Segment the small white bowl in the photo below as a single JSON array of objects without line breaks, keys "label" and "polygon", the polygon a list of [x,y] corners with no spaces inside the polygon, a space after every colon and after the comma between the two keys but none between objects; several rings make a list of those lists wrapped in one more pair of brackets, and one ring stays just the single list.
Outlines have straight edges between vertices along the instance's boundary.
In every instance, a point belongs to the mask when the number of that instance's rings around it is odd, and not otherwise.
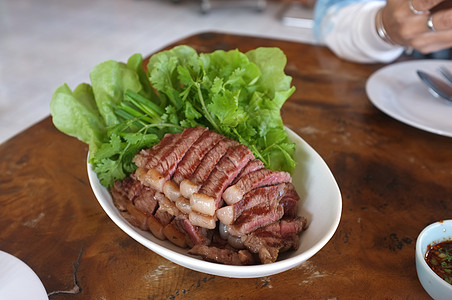
[{"label": "small white bowl", "polygon": [[422,286],[431,297],[437,300],[445,299],[452,300],[452,285],[448,283],[439,276],[430,268],[425,260],[425,255],[429,245],[432,245],[449,240],[452,240],[452,220],[446,220],[442,221],[436,222],[426,227],[419,235],[416,244],[416,254],[415,252],[417,274]]}]

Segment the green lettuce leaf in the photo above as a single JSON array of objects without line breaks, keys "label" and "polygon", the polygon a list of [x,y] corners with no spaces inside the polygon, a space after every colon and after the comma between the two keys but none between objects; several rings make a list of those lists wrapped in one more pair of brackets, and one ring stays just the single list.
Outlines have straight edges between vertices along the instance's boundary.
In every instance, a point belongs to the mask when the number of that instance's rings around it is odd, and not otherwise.
[{"label": "green lettuce leaf", "polygon": [[90,74],[90,79],[96,103],[100,113],[104,119],[106,126],[112,126],[118,124],[119,122],[118,116],[115,114],[116,106],[123,101],[125,92],[129,90],[134,92],[138,92],[142,90],[142,86],[140,81],[140,77],[135,70],[129,68],[126,64],[111,60],[108,60],[94,67]]},{"label": "green lettuce leaf", "polygon": [[284,73],[287,58],[279,48],[260,48],[244,53],[237,50],[225,51],[221,50],[198,54],[193,48],[183,45],[152,55],[144,69],[141,54],[133,54],[126,63],[109,60],[94,67],[90,74],[91,85],[81,84],[72,92],[66,84],[56,90],[51,102],[51,113],[56,127],[63,132],[78,138],[90,146],[90,161],[102,184],[110,188],[115,180],[122,179],[136,169],[131,159],[140,149],[153,146],[167,133],[179,132],[192,126],[205,126],[248,146],[258,158],[262,160],[267,168],[292,171],[295,165],[293,158],[294,144],[290,142],[284,128],[280,112],[281,107],[295,90],[291,85],[292,78]]},{"label": "green lettuce leaf", "polygon": [[52,116],[52,120],[56,128],[68,135],[76,138],[89,145],[90,150],[93,154],[99,148],[106,136],[106,126],[97,108],[91,86],[87,84],[79,84],[73,92],[66,83],[56,89],[52,97],[50,104],[50,111]]}]

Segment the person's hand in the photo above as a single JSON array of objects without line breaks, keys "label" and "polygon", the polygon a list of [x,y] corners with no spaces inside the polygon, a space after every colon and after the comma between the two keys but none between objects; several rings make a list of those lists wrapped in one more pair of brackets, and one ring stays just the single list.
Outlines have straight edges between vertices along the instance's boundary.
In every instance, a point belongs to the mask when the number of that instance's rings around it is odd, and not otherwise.
[{"label": "person's hand", "polygon": [[387,0],[387,5],[383,8],[381,13],[383,25],[388,35],[393,42],[399,45],[416,49],[420,52],[425,54],[441,50],[452,47],[452,0]]}]

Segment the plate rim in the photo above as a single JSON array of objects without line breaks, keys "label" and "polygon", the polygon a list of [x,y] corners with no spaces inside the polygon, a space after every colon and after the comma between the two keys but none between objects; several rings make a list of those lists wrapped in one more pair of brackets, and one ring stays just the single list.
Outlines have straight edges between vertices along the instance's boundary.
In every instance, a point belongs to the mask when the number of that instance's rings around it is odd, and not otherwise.
[{"label": "plate rim", "polygon": [[[0,296],[4,296],[13,297],[11,299],[21,299],[15,297],[20,297],[31,296],[35,299],[49,299],[47,292],[41,280],[34,270],[27,264],[23,261],[17,257],[5,251],[0,250],[0,262],[2,262],[1,266],[4,266],[10,264],[10,266],[14,266],[14,270],[20,272],[20,286],[21,288],[25,286],[28,288],[24,290],[15,288],[11,292],[11,284],[0,284]],[[18,276],[13,278],[3,273],[0,278],[7,277],[11,281],[17,280]],[[21,290],[26,291],[26,295],[22,294]],[[28,280],[27,282],[23,282],[24,278]]]},{"label": "plate rim", "polygon": [[[408,61],[404,61],[391,64],[385,66],[372,73],[369,77],[366,82],[365,88],[367,96],[371,103],[377,108],[389,116],[403,123],[416,128],[439,135],[450,137],[452,137],[452,130],[446,130],[427,124],[418,121],[404,114],[399,112],[395,109],[384,104],[385,101],[381,100],[378,92],[374,92],[376,89],[375,85],[379,83],[380,77],[384,76],[388,73],[393,72],[393,74],[397,74],[396,70],[402,67],[413,66],[413,72],[417,69],[427,66],[432,67],[432,65],[450,65],[452,68],[452,61],[443,59],[417,59],[419,60]],[[419,79],[420,86],[422,83]]]}]

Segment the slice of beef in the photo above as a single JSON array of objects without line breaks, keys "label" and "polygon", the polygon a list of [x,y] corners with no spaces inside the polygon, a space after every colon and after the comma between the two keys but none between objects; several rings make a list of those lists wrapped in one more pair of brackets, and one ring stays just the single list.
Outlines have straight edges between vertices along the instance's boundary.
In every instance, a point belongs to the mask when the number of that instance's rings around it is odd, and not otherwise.
[{"label": "slice of beef", "polygon": [[297,193],[293,184],[292,183],[288,183],[287,185],[286,183],[286,189],[283,197],[281,198],[280,203],[283,206],[284,210],[284,218],[293,218],[297,216],[298,214],[298,204],[300,197],[298,193]]},{"label": "slice of beef", "polygon": [[248,163],[242,170],[239,174],[233,181],[231,184],[232,185],[236,184],[242,177],[250,173],[258,170],[264,168],[264,165],[262,161],[258,159],[252,159],[254,160],[250,160]]},{"label": "slice of beef", "polygon": [[133,161],[138,167],[134,173],[134,177],[144,185],[154,188],[161,192],[165,181],[161,173],[155,170],[155,167],[159,165],[162,160],[170,155],[175,147],[180,141],[182,133],[172,134],[167,133],[158,144],[149,149],[142,150],[134,156]]},{"label": "slice of beef", "polygon": [[155,196],[158,201],[158,207],[154,214],[154,217],[164,226],[165,226],[170,223],[173,219],[175,217],[180,214],[180,212],[176,206],[174,202],[170,201],[164,194],[157,192],[156,192]]},{"label": "slice of beef", "polygon": [[[129,176],[128,180],[132,179],[132,181],[127,189],[127,196],[129,200],[133,202],[136,197],[140,194],[144,186],[138,181],[134,175],[134,173],[133,173]],[[127,178],[123,179],[126,180],[126,179]]]},{"label": "slice of beef", "polygon": [[[226,138],[204,128],[198,127],[188,129],[179,134],[166,134],[160,143],[149,149],[140,151],[133,160],[139,168],[129,177],[115,183],[111,190],[113,200],[123,216],[134,226],[151,232],[160,239],[167,238],[177,245],[193,247],[190,253],[202,256],[206,260],[222,263],[243,265],[253,264],[257,256],[263,263],[274,262],[280,252],[298,248],[298,235],[306,226],[306,220],[296,217],[299,197],[287,173],[264,169],[262,162],[254,158],[250,150],[237,142]],[[234,221],[225,226],[227,230],[227,238],[213,240],[215,230],[195,226],[189,217],[195,213],[211,218],[216,222],[219,209],[222,205],[222,195],[231,184],[242,193],[239,200],[226,207],[233,210]],[[183,185],[187,181],[187,191],[192,191],[182,207],[187,210],[182,213],[177,206],[178,200],[183,199]],[[200,207],[205,208],[205,213]]]},{"label": "slice of beef", "polygon": [[163,176],[165,180],[169,180],[174,173],[178,164],[183,158],[192,145],[201,137],[204,132],[208,129],[204,127],[193,127],[187,129],[183,131],[179,138],[177,143],[174,145],[169,153],[163,157],[161,157],[158,164],[153,168]]},{"label": "slice of beef", "polygon": [[278,205],[271,207],[264,203],[256,206],[248,210],[243,212],[241,216],[231,225],[226,226],[227,230],[231,235],[239,237],[250,233],[256,230],[261,227],[268,225],[277,221],[283,216],[284,210],[282,206],[278,204]]},{"label": "slice of beef", "polygon": [[234,221],[241,216],[244,211],[249,210],[258,205],[264,204],[270,207],[276,207],[281,196],[284,192],[286,188],[286,184],[279,184],[272,186],[268,186],[255,189],[249,192],[238,202],[232,205],[234,209]]},{"label": "slice of beef", "polygon": [[178,186],[182,180],[190,178],[204,157],[220,140],[224,139],[224,137],[211,130],[207,130],[209,131],[204,132],[200,138],[192,145],[178,165],[172,179]]},{"label": "slice of beef", "polygon": [[275,236],[279,236],[282,238],[300,234],[302,231],[306,230],[308,226],[307,219],[300,216],[292,218],[283,218],[277,222],[271,224],[259,229],[255,234],[262,234],[266,232],[270,232]]},{"label": "slice of beef", "polygon": [[254,159],[254,156],[248,147],[239,144],[238,146],[230,147],[227,152],[215,166],[207,179],[202,185],[198,193],[206,195],[214,199],[217,208],[221,207],[222,203],[221,198],[223,192],[246,165],[250,160]]},{"label": "slice of beef", "polygon": [[142,230],[147,231],[148,229],[147,222],[147,218],[145,214],[140,211],[139,211],[131,202],[127,204],[126,211],[121,212],[121,215],[131,224],[136,227],[141,229]]},{"label": "slice of beef", "polygon": [[121,211],[125,211],[128,203],[132,202],[133,196],[130,200],[129,194],[135,182],[132,178],[128,177],[127,177],[123,180],[117,180],[113,185],[110,190],[113,202],[117,209]]},{"label": "slice of beef", "polygon": [[135,197],[133,202],[136,208],[142,212],[147,216],[153,215],[155,211],[158,206],[158,201],[156,195],[157,192],[155,190],[148,187],[143,187],[141,190],[140,194],[136,197]]},{"label": "slice of beef", "polygon": [[229,225],[233,224],[241,215],[245,211],[249,210],[256,206],[261,205],[265,205],[273,207],[277,206],[284,194],[286,189],[287,184],[283,183],[277,185],[267,186],[257,188],[245,194],[243,198],[239,201],[231,205],[227,205],[220,208],[216,211],[216,217],[220,220],[222,224]]},{"label": "slice of beef", "polygon": [[211,230],[197,226],[192,225],[186,216],[187,215],[180,215],[175,218],[173,222],[178,229],[182,232],[186,234],[188,238],[187,244],[190,246],[197,245],[210,245],[212,238],[213,234],[213,230]]},{"label": "slice of beef", "polygon": [[214,169],[216,165],[227,152],[229,148],[233,146],[238,145],[238,143],[232,140],[225,138],[221,140],[205,155],[195,171],[189,179],[184,179],[180,184],[180,192],[185,198],[190,199],[194,193],[198,192],[201,186],[207,179],[210,174]]},{"label": "slice of beef", "polygon": [[299,248],[299,234],[307,228],[307,220],[302,217],[294,217],[296,218],[283,219],[264,227],[260,228],[253,232],[247,235],[242,237],[242,241],[245,247],[253,253],[257,253],[262,263],[270,263],[275,262],[280,252],[281,253],[292,249],[295,250]]},{"label": "slice of beef", "polygon": [[158,221],[158,222],[164,226],[165,226],[171,222],[173,220],[174,216],[167,211],[159,207],[155,212],[154,216]]},{"label": "slice of beef", "polygon": [[238,145],[239,143],[235,141],[228,139],[222,139],[205,155],[190,179],[193,183],[199,185],[206,181],[208,177],[217,164],[226,153],[230,147]]},{"label": "slice of beef", "polygon": [[191,249],[189,251],[190,254],[197,255],[201,256],[204,260],[212,262],[230,265],[250,265],[255,263],[254,256],[247,250],[238,250],[226,248],[220,248],[212,246],[200,245],[196,245]]},{"label": "slice of beef", "polygon": [[[162,193],[163,191],[165,183],[169,181],[175,171],[178,164],[192,145],[208,128],[202,127],[193,127],[185,130],[180,134],[172,136],[177,136],[177,139],[171,140],[166,144],[172,146],[169,148],[164,147],[153,156],[148,159],[145,167],[139,167],[135,172],[135,176],[143,185],[151,187]],[[166,138],[169,135],[165,135]]]},{"label": "slice of beef", "polygon": [[134,156],[133,161],[138,167],[147,170],[156,166],[160,160],[168,154],[169,154],[171,150],[178,141],[180,137],[181,133],[171,134],[169,133],[164,135],[164,136],[158,144],[153,146],[152,148],[146,149],[141,150],[138,154]]},{"label": "slice of beef", "polygon": [[271,170],[263,168],[256,171],[249,173],[241,178],[236,184],[231,186],[227,188],[223,194],[223,198],[227,204],[232,204],[238,201],[248,192],[255,188],[265,186],[283,183],[291,182],[291,176],[288,172]]}]

